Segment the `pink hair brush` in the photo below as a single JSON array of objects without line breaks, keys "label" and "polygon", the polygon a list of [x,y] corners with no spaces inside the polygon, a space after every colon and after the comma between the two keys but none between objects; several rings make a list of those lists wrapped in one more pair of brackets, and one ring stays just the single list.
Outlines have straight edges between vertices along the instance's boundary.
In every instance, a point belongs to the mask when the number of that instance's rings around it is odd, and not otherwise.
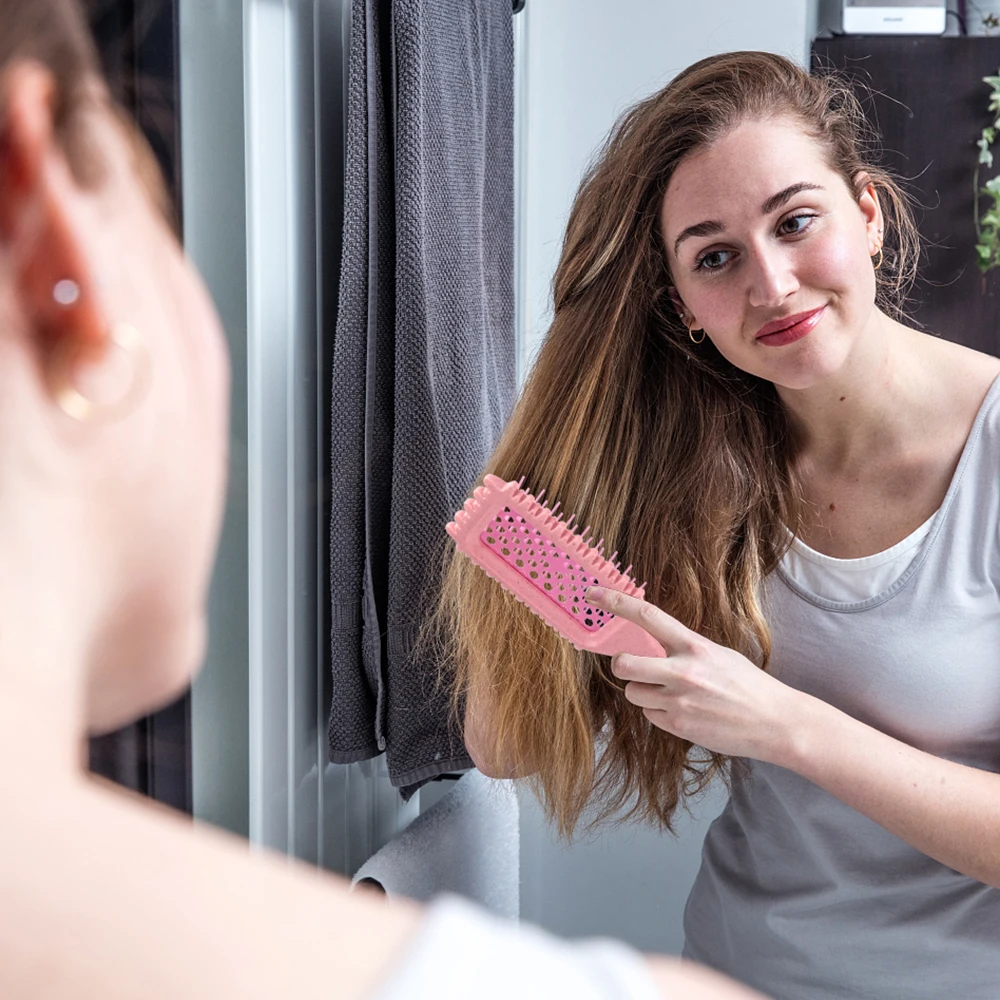
[{"label": "pink hair brush", "polygon": [[541,503],[544,489],[537,499],[521,488],[523,482],[507,482],[490,473],[446,528],[459,550],[578,649],[610,656],[618,653],[662,657],[666,652],[651,635],[634,623],[588,604],[583,598],[585,588],[598,585],[643,599],[645,584],[638,587],[629,575],[630,566],[622,573],[614,561],[616,553],[607,560],[602,553],[603,538],[595,547],[587,543],[588,528],[581,534],[570,529],[573,518],[557,519],[558,502],[552,510]]}]

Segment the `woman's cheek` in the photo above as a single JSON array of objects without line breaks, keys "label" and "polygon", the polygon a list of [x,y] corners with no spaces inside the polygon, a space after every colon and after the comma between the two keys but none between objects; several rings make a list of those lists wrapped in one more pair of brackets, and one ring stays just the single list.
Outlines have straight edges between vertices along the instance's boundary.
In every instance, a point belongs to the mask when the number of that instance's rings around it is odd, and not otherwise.
[{"label": "woman's cheek", "polygon": [[827,238],[815,241],[810,247],[805,261],[807,268],[803,284],[820,293],[834,293],[840,298],[847,298],[858,293],[862,290],[874,292],[875,279],[873,270],[866,256],[866,247],[858,245],[857,234],[835,233],[830,234]]},{"label": "woman's cheek", "polygon": [[735,295],[727,295],[720,293],[706,299],[704,308],[695,312],[701,324],[713,341],[715,345],[726,358],[736,364],[740,364],[740,356],[745,354],[749,348],[744,329],[745,313],[742,304]]}]

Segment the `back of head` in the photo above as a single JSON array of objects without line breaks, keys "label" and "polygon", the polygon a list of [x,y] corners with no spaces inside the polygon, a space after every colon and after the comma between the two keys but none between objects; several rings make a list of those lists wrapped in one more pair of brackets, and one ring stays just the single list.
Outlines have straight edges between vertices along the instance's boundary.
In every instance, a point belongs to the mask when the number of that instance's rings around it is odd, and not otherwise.
[{"label": "back of head", "polygon": [[[834,76],[812,76],[785,58],[764,52],[735,52],[701,60],[622,116],[584,178],[573,206],[554,283],[554,318],[514,413],[486,469],[504,478],[525,481],[586,523],[648,584],[647,599],[707,637],[767,665],[771,638],[759,605],[759,587],[788,544],[783,527],[798,528],[800,493],[792,467],[796,444],[773,384],[734,366],[708,341],[693,343],[673,304],[673,284],[660,226],[664,197],[678,165],[748,121],[790,122],[819,145],[825,161],[856,198],[869,183],[881,194],[888,226],[884,267],[878,273],[877,303],[898,314],[916,266],[918,243],[906,196],[876,161],[875,137],[850,86]],[[491,746],[481,751],[497,760],[533,762],[537,791],[565,834],[570,832],[589,803],[600,819],[623,810],[668,826],[679,802],[729,765],[716,753],[697,757],[691,745],[654,727],[624,697],[607,659],[573,650],[461,556],[448,560],[434,634],[445,635],[458,676],[456,712],[465,694],[491,692]]]},{"label": "back of head", "polygon": [[0,73],[17,60],[32,60],[45,66],[55,77],[58,99],[55,111],[55,121],[60,137],[65,143],[74,167],[83,173],[94,166],[94,153],[88,147],[85,129],[80,127],[78,111],[85,98],[87,86],[99,78],[99,60],[84,14],[77,0],[0,0]]},{"label": "back of head", "polygon": [[[228,377],[222,332],[210,300],[177,241],[156,162],[142,136],[108,94],[83,5],[77,0],[0,0],[0,398],[0,443],[5,477],[0,497],[0,544],[6,552],[0,580],[8,617],[0,676],[2,689],[30,688],[36,700],[86,730],[110,730],[172,700],[186,687],[204,652],[206,594],[220,517],[224,483]],[[64,608],[58,631],[39,628],[41,608]],[[26,677],[21,665],[30,658],[34,675]]]}]

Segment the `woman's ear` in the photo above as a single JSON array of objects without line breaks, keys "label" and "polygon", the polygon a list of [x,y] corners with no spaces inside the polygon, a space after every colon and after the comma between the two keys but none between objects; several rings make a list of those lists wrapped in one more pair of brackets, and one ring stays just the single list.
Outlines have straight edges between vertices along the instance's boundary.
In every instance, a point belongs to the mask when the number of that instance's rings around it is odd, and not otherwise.
[{"label": "woman's ear", "polygon": [[677,290],[674,286],[668,286],[668,294],[676,312],[684,326],[690,330],[695,324],[695,319],[685,305]]},{"label": "woman's ear", "polygon": [[861,171],[855,176],[855,190],[861,190],[858,199],[858,204],[865,222],[869,243],[869,253],[873,257],[882,246],[884,239],[884,219],[881,208],[876,185],[867,172]]},{"label": "woman's ear", "polygon": [[99,303],[93,274],[97,253],[88,232],[86,202],[91,195],[78,184],[55,130],[56,84],[51,72],[36,62],[21,62],[9,68],[0,82],[0,253],[9,272],[20,310],[30,330],[38,335],[36,346],[43,359],[55,347],[62,354],[95,354],[107,347],[107,328]]}]

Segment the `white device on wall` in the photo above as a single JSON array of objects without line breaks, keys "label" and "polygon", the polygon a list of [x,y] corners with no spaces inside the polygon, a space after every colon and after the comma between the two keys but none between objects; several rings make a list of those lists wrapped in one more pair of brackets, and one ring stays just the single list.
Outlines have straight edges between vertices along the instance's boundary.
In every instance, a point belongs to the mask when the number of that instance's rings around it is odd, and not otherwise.
[{"label": "white device on wall", "polygon": [[850,34],[943,34],[946,27],[946,16],[947,0],[843,0],[843,32]]}]

